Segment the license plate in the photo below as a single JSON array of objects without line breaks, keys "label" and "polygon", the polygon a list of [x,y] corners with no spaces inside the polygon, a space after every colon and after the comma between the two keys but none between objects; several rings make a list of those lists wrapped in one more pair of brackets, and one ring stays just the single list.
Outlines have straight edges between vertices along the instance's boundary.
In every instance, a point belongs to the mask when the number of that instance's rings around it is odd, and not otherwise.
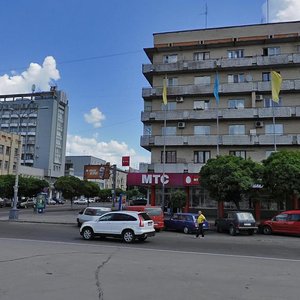
[{"label": "license plate", "polygon": [[251,224],[249,223],[244,223],[244,226],[251,226]]},{"label": "license plate", "polygon": [[154,223],[150,222],[149,221],[148,226],[152,226],[153,224]]}]

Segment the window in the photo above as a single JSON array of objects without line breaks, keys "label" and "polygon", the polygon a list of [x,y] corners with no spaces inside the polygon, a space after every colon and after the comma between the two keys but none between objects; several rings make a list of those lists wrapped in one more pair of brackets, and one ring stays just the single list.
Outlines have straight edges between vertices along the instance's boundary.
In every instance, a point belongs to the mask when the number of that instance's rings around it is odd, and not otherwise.
[{"label": "window", "polygon": [[205,163],[210,159],[211,155],[210,151],[194,151],[194,163]]},{"label": "window", "polygon": [[151,136],[152,134],[152,125],[146,125],[145,123],[144,128],[144,133],[143,134],[147,136]]},{"label": "window", "polygon": [[162,102],[161,106],[161,110],[166,110],[170,111],[172,110],[176,110],[177,106],[176,104],[178,103],[174,102],[169,102],[168,100],[167,105],[164,105]]},{"label": "window", "polygon": [[292,214],[288,216],[288,220],[291,221],[300,221],[300,214]]},{"label": "window", "polygon": [[210,107],[210,101],[208,100],[195,100],[194,103],[194,107],[192,107],[196,110],[198,109],[201,110],[208,110]]},{"label": "window", "polygon": [[244,74],[242,73],[238,74],[229,74],[228,77],[228,83],[240,83],[245,82]]},{"label": "window", "polygon": [[115,213],[114,215],[113,213],[112,220],[113,221],[136,221],[137,219],[133,216],[127,214],[121,213]]},{"label": "window", "polygon": [[8,161],[5,161],[4,164],[4,169],[7,170],[8,168]]},{"label": "window", "polygon": [[3,154],[4,152],[4,145],[0,145],[0,154]]},{"label": "window", "polygon": [[239,157],[246,159],[246,151],[242,150],[237,150],[239,151],[229,151],[229,155],[231,155]]},{"label": "window", "polygon": [[167,86],[177,86],[178,84],[178,78],[176,77],[168,77],[167,80]]},{"label": "window", "polygon": [[148,101],[145,101],[144,104],[144,111],[152,111],[152,103]]},{"label": "window", "polygon": [[18,152],[18,148],[15,148],[14,151],[14,156],[18,156],[19,150]]},{"label": "window", "polygon": [[245,125],[229,125],[229,135],[245,135]]},{"label": "window", "polygon": [[271,79],[271,73],[269,72],[262,72],[262,81],[270,81]]},{"label": "window", "polygon": [[2,160],[0,160],[0,171],[2,168]]},{"label": "window", "polygon": [[266,48],[263,48],[263,55],[266,56],[270,56],[279,55],[280,53],[280,47],[270,47]]},{"label": "window", "polygon": [[229,100],[228,101],[228,108],[232,108],[231,109],[233,108],[242,109],[244,108],[244,99],[231,99]]},{"label": "window", "polygon": [[210,126],[203,126],[199,125],[201,126],[194,126],[194,134],[197,135],[209,135],[210,133]]},{"label": "window", "polygon": [[209,76],[198,76],[194,78],[194,84],[197,85],[210,85],[211,81],[211,77]]},{"label": "window", "polygon": [[296,50],[299,54],[300,50],[300,45],[297,45],[297,50]]},{"label": "window", "polygon": [[113,217],[113,214],[106,214],[106,215],[99,218],[99,221],[111,221]]},{"label": "window", "polygon": [[176,127],[162,127],[162,135],[167,135],[165,136],[170,135],[168,136],[172,135],[176,135]]},{"label": "window", "polygon": [[8,146],[6,146],[6,155],[10,155],[10,147]]},{"label": "window", "polygon": [[[176,151],[165,151],[165,159],[165,163],[175,163],[177,162],[176,155],[177,157],[176,152]],[[163,164],[163,153],[164,153],[162,150],[161,152],[161,161]]]},{"label": "window", "polygon": [[279,98],[279,99],[278,103],[273,101],[271,98],[265,98],[264,101],[264,106],[265,108],[274,107],[281,107],[282,105],[282,98]]},{"label": "window", "polygon": [[206,60],[210,58],[210,53],[208,52],[198,52],[194,53],[194,61],[197,61]]},{"label": "window", "polygon": [[286,221],[288,216],[287,214],[282,214],[278,215],[274,218],[276,222],[277,221]]},{"label": "window", "polygon": [[283,133],[283,124],[275,124],[275,133],[274,130],[274,125],[272,124],[267,124],[265,127],[265,134],[268,135],[276,134],[277,135],[282,135]]},{"label": "window", "polygon": [[244,56],[244,51],[243,49],[239,49],[237,50],[228,50],[228,58],[232,59],[233,58],[243,58]]},{"label": "window", "polygon": [[173,54],[169,55],[164,55],[163,58],[163,63],[176,63],[178,59],[178,58],[177,54]]}]

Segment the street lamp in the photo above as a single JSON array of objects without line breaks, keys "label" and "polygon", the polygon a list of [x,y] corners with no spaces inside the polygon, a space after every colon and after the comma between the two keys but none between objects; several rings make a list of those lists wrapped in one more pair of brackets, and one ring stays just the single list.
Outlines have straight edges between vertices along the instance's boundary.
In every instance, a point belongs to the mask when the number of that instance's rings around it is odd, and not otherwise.
[{"label": "street lamp", "polygon": [[[22,114],[20,113],[16,113],[18,117],[18,130],[17,130],[20,137],[18,145],[19,150],[17,158],[16,167],[16,171],[14,188],[14,192],[13,207],[10,209],[9,214],[9,219],[12,220],[17,220],[19,216],[19,211],[17,207],[18,199],[19,178],[19,169],[21,160],[22,150],[22,136],[20,131],[22,123],[23,118],[25,117],[28,112],[27,111],[29,110],[30,106],[34,101],[32,98],[23,112]],[[29,112],[31,113],[36,110],[43,109],[48,109],[48,107],[37,107],[32,111]],[[26,164],[26,157],[24,157],[25,166]],[[14,111],[13,107],[9,110]],[[26,154],[25,147],[24,149],[24,153]],[[26,143],[24,146],[27,147]]]}]

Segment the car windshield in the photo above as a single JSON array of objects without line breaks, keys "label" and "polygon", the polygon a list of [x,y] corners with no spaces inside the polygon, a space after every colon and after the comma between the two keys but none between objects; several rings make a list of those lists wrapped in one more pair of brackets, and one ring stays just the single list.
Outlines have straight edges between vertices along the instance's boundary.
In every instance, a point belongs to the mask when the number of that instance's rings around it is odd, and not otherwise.
[{"label": "car windshield", "polygon": [[244,212],[242,213],[237,213],[238,219],[242,221],[246,221],[244,220],[251,221],[255,221],[255,220],[252,214],[250,213]]},{"label": "car windshield", "polygon": [[150,216],[158,216],[162,214],[162,212],[161,208],[145,208],[145,210],[148,214]]}]

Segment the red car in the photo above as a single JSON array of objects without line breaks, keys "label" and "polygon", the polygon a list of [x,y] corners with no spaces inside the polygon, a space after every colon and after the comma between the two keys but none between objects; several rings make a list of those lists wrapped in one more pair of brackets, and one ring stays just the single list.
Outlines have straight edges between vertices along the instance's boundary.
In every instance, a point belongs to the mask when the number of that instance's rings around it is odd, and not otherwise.
[{"label": "red car", "polygon": [[266,220],[261,222],[259,226],[260,231],[264,234],[281,233],[295,234],[300,235],[300,210],[291,210],[289,211],[285,211],[277,215],[270,220]]}]

